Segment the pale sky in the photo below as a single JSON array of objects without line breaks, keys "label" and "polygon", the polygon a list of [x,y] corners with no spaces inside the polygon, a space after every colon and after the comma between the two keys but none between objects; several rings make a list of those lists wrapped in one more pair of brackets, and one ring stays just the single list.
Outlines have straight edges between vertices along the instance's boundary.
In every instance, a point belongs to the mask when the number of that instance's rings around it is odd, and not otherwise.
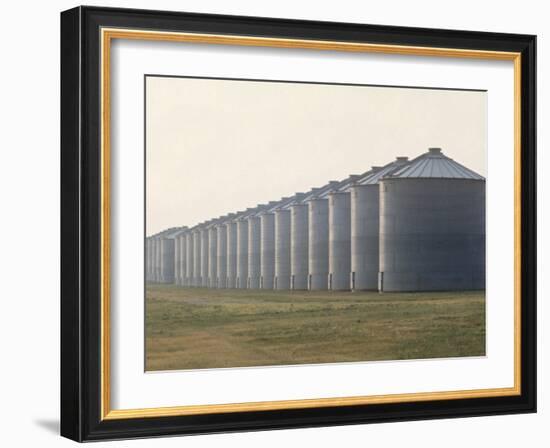
[{"label": "pale sky", "polygon": [[373,165],[384,165],[399,156],[415,157],[433,147],[441,147],[444,154],[486,177],[487,127],[486,92],[415,89],[405,88],[308,84],[202,79],[146,77],[146,204],[147,236],[173,226],[188,226],[302,191],[366,171]]}]

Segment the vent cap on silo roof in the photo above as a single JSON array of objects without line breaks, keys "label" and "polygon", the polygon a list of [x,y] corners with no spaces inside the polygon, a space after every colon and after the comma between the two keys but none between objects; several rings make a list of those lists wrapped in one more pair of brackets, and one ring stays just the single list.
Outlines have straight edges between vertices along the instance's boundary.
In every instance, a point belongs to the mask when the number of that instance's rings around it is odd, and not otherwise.
[{"label": "vent cap on silo roof", "polygon": [[444,178],[463,179],[484,180],[483,176],[464,166],[443,154],[441,148],[430,148],[427,152],[414,159],[403,167],[391,173],[388,177],[395,178]]},{"label": "vent cap on silo roof", "polygon": [[329,196],[327,195],[332,192],[337,190],[339,186],[342,182],[340,181],[335,180],[331,180],[317,192],[316,193],[311,199],[325,199]]},{"label": "vent cap on silo roof", "polygon": [[336,193],[344,193],[349,192],[352,185],[363,176],[359,174],[350,174],[349,176],[329,189],[329,194]]},{"label": "vent cap on silo roof", "polygon": [[398,156],[395,160],[381,167],[372,167],[372,170],[368,174],[357,181],[355,185],[376,185],[384,177],[390,175],[397,170],[401,169],[409,163],[409,160],[407,156]]},{"label": "vent cap on silo roof", "polygon": [[305,192],[297,192],[292,196],[283,198],[280,203],[277,207],[276,210],[287,210],[294,204],[298,202],[305,196]]}]

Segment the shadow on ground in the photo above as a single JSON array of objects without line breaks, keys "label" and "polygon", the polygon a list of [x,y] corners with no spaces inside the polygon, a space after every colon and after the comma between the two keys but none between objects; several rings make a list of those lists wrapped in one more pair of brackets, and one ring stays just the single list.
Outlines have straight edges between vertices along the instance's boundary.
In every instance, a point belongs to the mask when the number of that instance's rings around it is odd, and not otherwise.
[{"label": "shadow on ground", "polygon": [[38,419],[33,422],[37,425],[45,430],[45,431],[56,434],[59,434],[60,430],[60,425],[58,420],[50,419]]}]

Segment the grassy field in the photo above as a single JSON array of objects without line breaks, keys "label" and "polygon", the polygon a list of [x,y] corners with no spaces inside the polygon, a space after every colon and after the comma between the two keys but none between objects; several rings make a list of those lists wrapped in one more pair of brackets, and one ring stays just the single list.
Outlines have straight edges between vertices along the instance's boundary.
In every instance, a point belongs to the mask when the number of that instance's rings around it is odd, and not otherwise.
[{"label": "grassy field", "polygon": [[163,370],[292,364],[478,356],[485,354],[485,292],[419,293],[366,293],[332,292],[193,289],[160,285],[148,285],[146,292],[146,370]]}]

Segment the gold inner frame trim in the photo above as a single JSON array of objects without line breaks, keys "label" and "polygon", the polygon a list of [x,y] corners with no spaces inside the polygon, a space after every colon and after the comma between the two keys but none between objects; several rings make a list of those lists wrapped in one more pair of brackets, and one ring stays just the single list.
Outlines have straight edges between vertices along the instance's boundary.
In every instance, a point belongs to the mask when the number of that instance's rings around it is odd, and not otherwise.
[{"label": "gold inner frame trim", "polygon": [[[101,33],[101,228],[101,373],[101,420],[193,415],[236,412],[295,409],[389,403],[511,396],[521,394],[521,239],[521,53],[448,48],[411,46],[296,39],[287,39],[191,33],[149,31],[134,29],[102,28]],[[392,54],[403,55],[499,60],[513,61],[514,67],[514,283],[514,387],[501,388],[361,396],[235,403],[228,404],[196,405],[115,410],[110,408],[111,395],[110,382],[111,375],[110,362],[110,221],[110,142],[110,52],[112,39],[121,39],[264,47]]]}]

